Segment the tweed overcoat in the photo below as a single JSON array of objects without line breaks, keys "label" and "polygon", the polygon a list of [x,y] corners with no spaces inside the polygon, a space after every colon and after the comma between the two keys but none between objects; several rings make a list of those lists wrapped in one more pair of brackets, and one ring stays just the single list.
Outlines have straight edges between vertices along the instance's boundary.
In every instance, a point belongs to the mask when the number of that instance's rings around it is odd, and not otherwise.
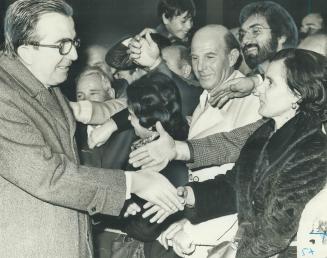
[{"label": "tweed overcoat", "polygon": [[125,175],[122,171],[90,168],[79,165],[74,137],[75,129],[75,122],[66,100],[62,94],[59,88],[54,88],[52,93],[39,82],[19,60],[0,54],[0,207],[0,256],[8,258],[25,257],[42,258],[63,257],[72,258],[91,257],[93,252],[89,223],[89,214],[100,213],[118,215],[125,201],[126,191]]}]

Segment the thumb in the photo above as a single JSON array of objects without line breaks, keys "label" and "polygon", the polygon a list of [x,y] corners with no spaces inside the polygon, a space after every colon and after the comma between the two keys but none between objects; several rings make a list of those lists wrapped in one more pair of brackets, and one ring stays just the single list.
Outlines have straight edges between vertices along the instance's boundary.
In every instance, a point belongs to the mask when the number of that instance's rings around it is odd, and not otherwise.
[{"label": "thumb", "polygon": [[160,136],[162,136],[167,133],[163,127],[161,123],[161,122],[158,121],[156,124],[156,129]]},{"label": "thumb", "polygon": [[145,35],[145,38],[147,42],[149,45],[150,46],[154,46],[152,45],[156,44],[153,40],[149,32],[148,31]]},{"label": "thumb", "polygon": [[187,189],[186,191],[185,187],[181,186],[177,188],[177,195],[184,198],[187,196]]}]

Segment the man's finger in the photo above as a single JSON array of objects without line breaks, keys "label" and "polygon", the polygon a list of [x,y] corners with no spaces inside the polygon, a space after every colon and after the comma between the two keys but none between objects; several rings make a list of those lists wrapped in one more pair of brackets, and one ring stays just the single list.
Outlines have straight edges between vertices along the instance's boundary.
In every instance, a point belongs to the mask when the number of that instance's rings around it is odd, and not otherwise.
[{"label": "man's finger", "polygon": [[147,209],[153,206],[154,206],[154,204],[150,202],[146,202],[143,206],[144,209]]},{"label": "man's finger", "polygon": [[182,229],[182,225],[181,227],[180,223],[176,223],[175,222],[174,227],[170,228],[170,229],[167,233],[165,237],[168,239],[173,239],[173,238],[176,234],[178,232]]},{"label": "man's finger", "polygon": [[165,197],[165,200],[167,200],[167,205],[168,205],[170,209],[168,210],[176,211],[176,209],[181,210],[185,209],[183,208],[185,207],[181,204],[180,197],[177,196],[177,192],[175,188],[172,185],[170,188],[170,191],[165,191],[167,192],[163,193],[163,196],[161,197]]},{"label": "man's finger", "polygon": [[152,39],[152,38],[149,32],[148,31],[145,35],[145,38],[147,42],[149,45],[150,46],[154,45],[152,44],[156,44]]},{"label": "man's finger", "polygon": [[134,167],[138,167],[143,165],[142,162],[145,158],[148,158],[148,163],[149,163],[153,160],[155,160],[151,157],[150,157],[149,153],[147,151],[143,151],[145,152],[142,152],[138,154],[136,154],[132,156],[130,156],[129,161],[129,163],[133,165]]},{"label": "man's finger", "polygon": [[[136,157],[139,158],[139,155],[141,155],[140,158],[141,156],[141,158],[145,157],[140,154],[143,154],[141,153],[145,152],[147,153],[143,155],[148,155],[147,152],[148,152],[146,148],[144,147],[146,146],[143,146],[131,152],[129,156],[130,160],[132,159],[134,161],[133,157],[134,158]],[[136,160],[138,160],[138,159],[134,159]]]},{"label": "man's finger", "polygon": [[161,216],[157,222],[159,224],[163,222],[167,217],[171,215],[171,214],[167,212],[162,216]]},{"label": "man's finger", "polygon": [[161,210],[162,210],[161,207],[154,205],[156,206],[153,206],[144,212],[142,215],[143,218],[146,218],[155,213]]},{"label": "man's finger", "polygon": [[[149,163],[153,161],[153,158],[148,156],[147,157],[143,157],[145,158],[139,160],[138,162],[134,162],[133,165],[135,167],[139,167],[148,165]],[[157,172],[156,170],[155,172]]]},{"label": "man's finger", "polygon": [[156,122],[156,130],[159,134],[161,136],[167,133],[160,122],[158,122],[160,121]]},{"label": "man's finger", "polygon": [[150,223],[152,223],[157,222],[165,213],[166,215],[166,211],[164,210],[161,210],[157,211],[157,213],[150,219]]}]

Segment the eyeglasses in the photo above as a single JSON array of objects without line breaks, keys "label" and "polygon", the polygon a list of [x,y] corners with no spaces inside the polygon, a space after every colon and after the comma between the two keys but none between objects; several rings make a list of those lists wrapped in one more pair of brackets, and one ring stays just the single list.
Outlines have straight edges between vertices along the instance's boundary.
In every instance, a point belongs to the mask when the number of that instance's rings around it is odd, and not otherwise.
[{"label": "eyeglasses", "polygon": [[240,29],[239,32],[239,40],[241,41],[248,32],[251,36],[251,37],[255,38],[259,36],[263,31],[264,30],[271,30],[270,28],[266,28],[262,26],[258,25],[254,25],[256,26],[251,27],[247,30]]},{"label": "eyeglasses", "polygon": [[41,44],[38,42],[28,42],[27,44],[37,47],[43,47],[54,48],[58,48],[61,55],[65,55],[69,54],[73,46],[76,48],[80,47],[80,39],[73,39],[75,40],[69,39],[63,39],[58,45],[50,44]]}]

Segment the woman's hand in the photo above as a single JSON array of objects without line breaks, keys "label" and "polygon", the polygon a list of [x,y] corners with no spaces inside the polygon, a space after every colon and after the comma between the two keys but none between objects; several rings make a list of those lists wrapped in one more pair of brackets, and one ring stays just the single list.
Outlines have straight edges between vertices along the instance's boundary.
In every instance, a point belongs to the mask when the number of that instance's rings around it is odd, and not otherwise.
[{"label": "woman's hand", "polygon": [[232,247],[230,242],[228,241],[227,241],[220,243],[220,244],[208,251],[208,258],[235,258],[236,256],[236,250]]}]

